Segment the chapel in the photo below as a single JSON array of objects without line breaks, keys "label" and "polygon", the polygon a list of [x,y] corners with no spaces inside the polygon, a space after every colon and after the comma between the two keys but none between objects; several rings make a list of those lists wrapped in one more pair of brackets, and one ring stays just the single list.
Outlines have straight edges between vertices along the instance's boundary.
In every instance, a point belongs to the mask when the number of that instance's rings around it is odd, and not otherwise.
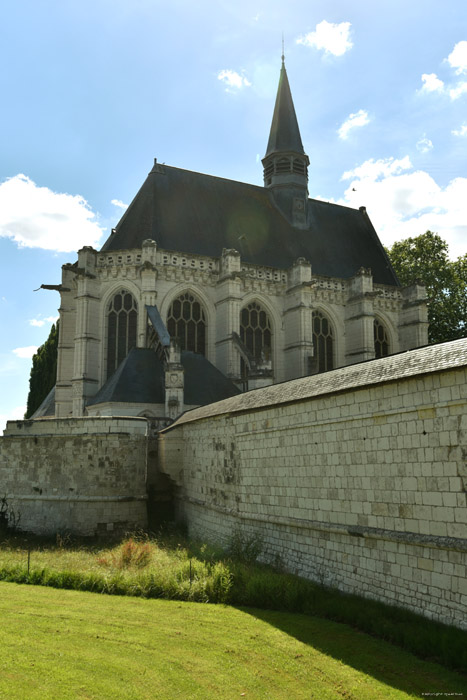
[{"label": "chapel", "polygon": [[354,209],[309,197],[309,160],[303,146],[283,57],[278,89],[263,165],[263,186],[253,185],[160,164],[156,159],[144,183],[99,252],[88,246],[79,251],[76,263],[63,265],[60,291],[60,332],[56,388],[32,417],[141,416],[164,422],[191,408],[227,398],[244,391],[318,373],[415,348],[427,344],[426,292],[420,284],[402,289],[364,206]]}]

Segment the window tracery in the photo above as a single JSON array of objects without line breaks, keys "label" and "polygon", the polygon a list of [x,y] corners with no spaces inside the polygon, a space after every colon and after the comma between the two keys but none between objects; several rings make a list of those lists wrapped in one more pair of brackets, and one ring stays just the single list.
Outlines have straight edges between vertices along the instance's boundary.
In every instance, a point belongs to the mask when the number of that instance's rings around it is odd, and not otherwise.
[{"label": "window tracery", "polygon": [[[243,344],[251,356],[256,368],[271,369],[272,365],[272,328],[269,316],[263,307],[258,302],[253,301],[241,310],[240,319],[240,338]],[[248,369],[246,363],[242,357],[241,364],[241,375],[245,378]]]},{"label": "window tracery", "polygon": [[107,379],[112,375],[131,349],[136,346],[138,304],[132,294],[126,290],[123,289],[114,295],[109,303],[107,311]]},{"label": "window tracery", "polygon": [[186,292],[173,301],[169,309],[167,316],[167,329],[171,338],[177,338],[180,344],[181,350],[186,350],[205,355],[206,353],[206,331],[207,327],[205,311],[200,303],[190,292]]},{"label": "window tracery", "polygon": [[379,358],[384,357],[389,355],[389,338],[386,327],[378,319],[374,319],[374,336],[375,358]]},{"label": "window tracery", "polygon": [[333,329],[331,323],[326,315],[320,311],[315,311],[313,315],[313,342],[314,354],[311,360],[310,374],[314,374],[324,372],[334,368],[334,338]]}]

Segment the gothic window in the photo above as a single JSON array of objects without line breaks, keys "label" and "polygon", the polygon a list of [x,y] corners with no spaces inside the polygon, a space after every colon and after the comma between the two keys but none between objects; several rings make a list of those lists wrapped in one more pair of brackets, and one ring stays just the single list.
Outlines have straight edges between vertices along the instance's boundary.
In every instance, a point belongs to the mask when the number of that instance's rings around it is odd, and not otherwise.
[{"label": "gothic window", "polygon": [[[265,310],[256,302],[252,302],[242,309],[240,317],[240,339],[254,359],[257,364],[271,366],[272,354],[272,334],[270,318]],[[246,373],[246,365],[242,359],[242,366],[241,371],[243,377]]]},{"label": "gothic window", "polygon": [[387,356],[389,353],[389,340],[387,331],[384,325],[376,318],[374,321],[374,336],[375,358],[379,358]]},{"label": "gothic window", "polygon": [[181,350],[186,350],[205,355],[206,351],[206,316],[203,308],[198,300],[191,293],[186,292],[172,302],[167,315],[167,329],[170,337],[178,339],[180,344]]},{"label": "gothic window", "polygon": [[312,367],[309,369],[311,374],[319,373],[333,369],[334,365],[333,356],[333,330],[329,320],[320,310],[313,313],[313,341],[314,355],[312,359]]},{"label": "gothic window", "polygon": [[107,379],[111,376],[128,353],[130,349],[136,346],[137,322],[137,316],[138,308],[137,303],[132,294],[124,289],[114,295],[108,306],[107,313]]}]

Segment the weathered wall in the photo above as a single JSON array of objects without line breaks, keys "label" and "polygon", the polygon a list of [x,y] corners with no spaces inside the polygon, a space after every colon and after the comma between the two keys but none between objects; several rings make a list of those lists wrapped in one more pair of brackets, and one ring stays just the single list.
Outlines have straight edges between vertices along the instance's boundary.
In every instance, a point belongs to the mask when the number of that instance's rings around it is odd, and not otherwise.
[{"label": "weathered wall", "polygon": [[[397,604],[451,624],[466,627],[467,591],[467,378],[466,374],[467,344],[461,340],[465,366],[385,382],[361,387],[272,405],[274,395],[286,402],[288,387],[293,387],[296,395],[313,386],[311,378],[251,393],[251,402],[259,406],[243,412],[233,400],[224,401],[218,415],[210,408],[193,412],[161,434],[161,466],[178,484],[179,506],[192,534],[227,543],[237,527],[247,536],[261,536],[266,560],[280,559],[289,570],[340,589]],[[387,364],[396,367],[397,358],[387,358],[352,370],[392,375]],[[345,369],[321,378],[337,385],[350,375]],[[408,366],[429,350],[401,356]]]},{"label": "weathered wall", "polygon": [[80,419],[48,419],[32,421],[10,421],[0,443],[0,495],[6,495],[8,504],[21,514],[20,529],[41,534],[51,534],[67,531],[82,535],[92,535],[145,527],[147,522],[146,503],[147,421],[140,418],[84,418]]}]

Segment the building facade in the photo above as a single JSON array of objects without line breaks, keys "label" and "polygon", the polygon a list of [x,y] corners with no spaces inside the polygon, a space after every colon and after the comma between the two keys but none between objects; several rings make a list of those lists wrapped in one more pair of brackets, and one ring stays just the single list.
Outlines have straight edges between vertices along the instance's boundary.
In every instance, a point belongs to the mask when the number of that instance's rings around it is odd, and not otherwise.
[{"label": "building facade", "polygon": [[250,185],[154,163],[153,169],[101,251],[86,247],[79,251],[77,262],[62,267],[59,353],[55,403],[41,408],[40,415],[53,412],[56,417],[114,415],[139,415],[174,418],[188,408],[224,398],[234,393],[321,372],[418,347],[427,343],[427,319],[424,287],[401,288],[364,207],[356,210],[308,197],[308,158],[303,148],[285,66],[282,62],[278,92],[264,160],[264,186]]}]

